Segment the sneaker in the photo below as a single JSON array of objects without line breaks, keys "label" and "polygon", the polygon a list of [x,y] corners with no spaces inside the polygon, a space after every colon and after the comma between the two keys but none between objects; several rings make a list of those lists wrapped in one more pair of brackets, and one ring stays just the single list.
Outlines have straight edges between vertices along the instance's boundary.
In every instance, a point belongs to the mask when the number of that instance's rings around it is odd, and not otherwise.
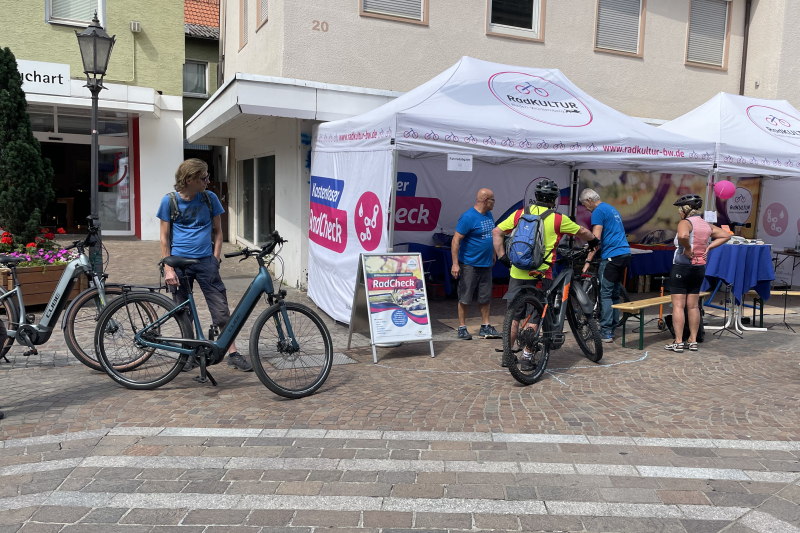
[{"label": "sneaker", "polygon": [[602,337],[601,341],[604,343],[611,343],[614,341],[614,337],[613,334],[607,334],[607,335]]},{"label": "sneaker", "polygon": [[532,361],[532,353],[525,351],[523,351],[523,360],[520,366],[520,370],[524,372],[528,372],[532,371],[536,368]]},{"label": "sneaker", "polygon": [[501,334],[492,326],[488,324],[480,326],[479,336],[485,339],[494,339],[501,338]]},{"label": "sneaker", "polygon": [[182,370],[182,372],[186,372],[191,371],[194,367],[199,366],[197,359],[195,355],[193,355],[188,358]]},{"label": "sneaker", "polygon": [[460,326],[458,330],[458,338],[462,340],[472,340],[472,336],[468,333],[466,326]]},{"label": "sneaker", "polygon": [[244,372],[248,372],[252,371],[252,365],[238,352],[234,352],[229,354],[228,359],[228,366]]},{"label": "sneaker", "polygon": [[684,344],[682,343],[671,343],[673,344],[665,345],[665,350],[669,351],[673,351],[677,353],[683,353],[684,349]]}]

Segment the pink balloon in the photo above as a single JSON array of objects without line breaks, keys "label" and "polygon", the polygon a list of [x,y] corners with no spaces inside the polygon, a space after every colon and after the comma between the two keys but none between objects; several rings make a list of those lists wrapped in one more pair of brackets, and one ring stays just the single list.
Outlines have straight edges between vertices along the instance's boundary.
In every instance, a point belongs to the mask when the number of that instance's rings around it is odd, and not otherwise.
[{"label": "pink balloon", "polygon": [[734,196],[736,188],[732,182],[725,180],[715,183],[714,190],[717,197],[723,200],[731,199]]}]

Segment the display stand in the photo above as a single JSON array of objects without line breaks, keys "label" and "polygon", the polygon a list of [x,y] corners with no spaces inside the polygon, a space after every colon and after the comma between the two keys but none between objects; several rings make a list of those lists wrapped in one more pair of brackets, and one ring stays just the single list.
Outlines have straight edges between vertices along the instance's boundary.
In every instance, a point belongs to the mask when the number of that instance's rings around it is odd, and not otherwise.
[{"label": "display stand", "polygon": [[[730,285],[725,284],[725,297],[724,318],[723,316],[724,326],[705,326],[706,330],[716,331],[713,335],[719,334],[720,338],[727,331],[740,338],[743,338],[742,332],[738,327],[738,323],[740,319],[736,316],[739,306],[733,305],[730,314],[728,312],[728,304],[733,302],[729,302],[730,289]],[[735,330],[730,327],[733,322]]]},{"label": "display stand", "polygon": [[355,292],[352,305],[347,348],[350,349],[353,333],[369,333],[373,356],[373,362],[377,364],[377,347],[390,347],[399,346],[407,342],[429,342],[431,357],[435,357],[427,296],[422,269],[421,253],[379,253],[361,254],[358,264]]}]

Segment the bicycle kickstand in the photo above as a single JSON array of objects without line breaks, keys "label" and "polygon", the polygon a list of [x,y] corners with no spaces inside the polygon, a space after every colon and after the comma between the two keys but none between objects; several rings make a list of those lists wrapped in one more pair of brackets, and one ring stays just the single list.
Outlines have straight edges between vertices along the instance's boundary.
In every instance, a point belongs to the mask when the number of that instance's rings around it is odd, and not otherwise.
[{"label": "bicycle kickstand", "polygon": [[203,354],[198,357],[200,364],[200,375],[193,379],[199,383],[205,383],[210,381],[213,386],[217,386],[217,383],[210,373],[207,369],[207,359]]}]

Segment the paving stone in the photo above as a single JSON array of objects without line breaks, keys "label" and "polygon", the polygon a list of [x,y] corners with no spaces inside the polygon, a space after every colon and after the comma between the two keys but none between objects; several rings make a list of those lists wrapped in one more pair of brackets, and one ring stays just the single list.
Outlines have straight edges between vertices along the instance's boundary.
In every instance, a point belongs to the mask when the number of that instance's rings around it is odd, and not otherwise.
[{"label": "paving stone", "polygon": [[711,503],[705,493],[700,491],[688,491],[666,490],[658,490],[657,493],[661,501],[665,504],[710,505]]},{"label": "paving stone", "polygon": [[505,499],[505,491],[503,485],[462,484],[446,486],[445,497],[450,498],[481,499],[496,499],[500,500]]},{"label": "paving stone", "polygon": [[342,476],[341,481],[344,482],[376,482],[378,475],[378,471],[345,471]]},{"label": "paving stone", "polygon": [[406,484],[396,484],[392,490],[392,496],[399,498],[442,498],[444,495],[444,487],[440,485]]},{"label": "paving stone", "polygon": [[161,525],[178,525],[187,513],[187,509],[131,509],[120,521],[121,524],[138,524]]},{"label": "paving stone", "polygon": [[248,515],[246,522],[247,525],[259,526],[288,526],[294,515],[294,510],[269,510],[255,509]]},{"label": "paving stone", "polygon": [[35,522],[67,524],[76,522],[91,511],[91,508],[85,507],[44,506],[42,506],[32,515],[31,520]]},{"label": "paving stone", "polygon": [[280,484],[276,490],[276,494],[287,494],[305,496],[310,496],[319,494],[322,488],[323,484],[322,482],[299,482],[287,481]]},{"label": "paving stone", "polygon": [[[582,522],[578,517],[568,516],[536,515],[519,515],[522,531],[562,531],[564,532],[583,531],[584,527]],[[624,530],[608,530],[611,531],[626,531]]]},{"label": "paving stone", "polygon": [[309,475],[309,470],[280,470],[270,469],[268,470],[264,470],[261,479],[265,481],[304,481]]},{"label": "paving stone", "polygon": [[30,522],[21,526],[23,527],[17,529],[18,526],[14,526],[13,531],[18,531],[22,533],[56,533],[62,529],[63,525],[61,524],[52,524],[34,523]]},{"label": "paving stone", "polygon": [[127,508],[100,507],[92,510],[80,521],[83,524],[114,524],[118,522],[128,510]]},{"label": "paving stone", "polygon": [[628,533],[651,533],[657,531],[661,533],[686,533],[680,521],[676,519],[638,518],[616,517],[583,517],[582,522],[587,532],[614,532],[618,531]]},{"label": "paving stone", "polygon": [[220,469],[209,468],[205,469],[187,469],[180,477],[181,480],[192,480],[215,481],[221,481],[227,472],[225,469]]},{"label": "paving stone", "polygon": [[733,523],[729,521],[717,521],[695,520],[679,520],[687,533],[716,533],[722,531],[730,531],[730,529],[725,529]]},{"label": "paving stone", "polygon": [[632,488],[597,488],[596,491],[604,501],[613,502],[644,503],[660,503],[661,499],[657,495],[655,490],[650,489]]},{"label": "paving stone", "polygon": [[249,511],[243,510],[221,509],[195,509],[188,512],[181,523],[191,525],[197,524],[202,525],[236,525],[243,524],[248,517]]},{"label": "paving stone", "polygon": [[186,471],[185,469],[173,468],[148,468],[143,470],[138,474],[137,479],[154,480],[178,480]]},{"label": "paving stone", "polygon": [[84,492],[97,492],[120,493],[125,493],[134,492],[145,482],[141,480],[125,479],[120,480],[106,479],[95,479],[81,490]]},{"label": "paving stone", "polygon": [[319,494],[323,496],[369,496],[374,497],[389,496],[392,490],[392,485],[383,483],[343,483],[333,482],[331,483],[325,483]]},{"label": "paving stone", "polygon": [[390,528],[399,528],[406,527],[410,528],[413,524],[413,513],[409,512],[368,511],[364,511],[363,516],[363,527]]},{"label": "paving stone", "polygon": [[261,479],[262,471],[253,469],[232,469],[227,471],[221,480],[228,481],[255,481]]},{"label": "paving stone", "polygon": [[63,526],[60,532],[71,533],[149,533],[153,526],[145,525],[122,525],[100,524],[76,524]]},{"label": "paving stone", "polygon": [[359,524],[361,513],[357,511],[323,511],[297,510],[291,525],[306,526],[342,527],[355,526]]},{"label": "paving stone", "polygon": [[713,505],[717,506],[736,507],[756,507],[762,504],[770,496],[762,494],[723,493],[717,492],[705,493]]},{"label": "paving stone", "polygon": [[592,502],[601,501],[596,491],[591,489],[584,489],[572,487],[540,486],[536,488],[540,499],[548,501],[552,500],[557,501],[577,501]]},{"label": "paving stone", "polygon": [[383,471],[378,473],[377,481],[380,483],[393,484],[408,484],[416,482],[416,472],[403,472],[395,471],[387,472]]},{"label": "paving stone", "polygon": [[177,481],[146,481],[136,489],[136,492],[141,493],[160,493],[181,492],[190,482],[186,480],[179,480]]},{"label": "paving stone", "polygon": [[509,515],[491,514],[475,513],[473,516],[475,525],[478,529],[491,530],[511,530],[515,531],[519,529],[519,520],[517,516]]},{"label": "paving stone", "polygon": [[238,481],[232,483],[225,493],[230,494],[249,494],[260,495],[275,494],[280,482],[246,481]]},{"label": "paving stone", "polygon": [[[416,474],[416,482],[420,484],[455,484],[457,481],[457,474],[454,472],[420,472]],[[461,473],[458,475],[471,475],[468,473]]]},{"label": "paving stone", "polygon": [[415,517],[415,527],[420,528],[468,529],[472,529],[472,515],[468,513],[440,513],[418,512]]}]

